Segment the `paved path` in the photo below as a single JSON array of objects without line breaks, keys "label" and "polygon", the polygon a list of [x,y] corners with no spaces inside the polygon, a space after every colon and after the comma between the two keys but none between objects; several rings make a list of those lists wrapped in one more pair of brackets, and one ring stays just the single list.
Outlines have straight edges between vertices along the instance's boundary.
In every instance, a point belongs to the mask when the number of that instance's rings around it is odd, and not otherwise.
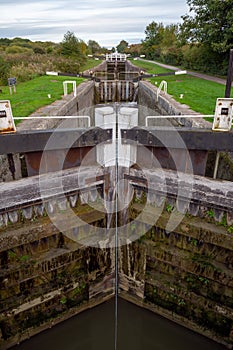
[{"label": "paved path", "polygon": [[[226,80],[224,79],[213,76],[212,76],[205,74],[191,71],[187,71],[188,74],[193,76],[196,77],[207,80],[211,81],[224,85],[226,85]],[[164,68],[176,71],[176,70],[180,70],[180,68],[166,64],[165,64],[155,61],[140,59],[139,57],[139,61],[140,60],[147,62],[153,63]]]}]

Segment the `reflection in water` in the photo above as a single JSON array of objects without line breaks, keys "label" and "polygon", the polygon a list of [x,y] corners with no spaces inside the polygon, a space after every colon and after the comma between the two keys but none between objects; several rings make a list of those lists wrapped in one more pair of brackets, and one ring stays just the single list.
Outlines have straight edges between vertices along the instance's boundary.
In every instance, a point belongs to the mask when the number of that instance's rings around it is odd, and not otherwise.
[{"label": "reflection in water", "polygon": [[[216,350],[225,349],[225,347],[218,344],[185,328],[167,320],[147,310],[143,309],[121,299],[119,299],[118,340],[118,350],[187,350]],[[82,313],[28,340],[13,348],[16,350],[49,350],[53,349],[60,350],[114,350],[114,299],[92,309]]]}]

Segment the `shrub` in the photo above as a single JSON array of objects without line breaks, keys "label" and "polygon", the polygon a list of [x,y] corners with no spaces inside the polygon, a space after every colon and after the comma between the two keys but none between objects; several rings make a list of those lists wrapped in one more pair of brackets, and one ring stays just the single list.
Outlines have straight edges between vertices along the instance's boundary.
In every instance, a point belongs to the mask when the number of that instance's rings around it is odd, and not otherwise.
[{"label": "shrub", "polygon": [[169,64],[175,65],[180,64],[180,62],[181,50],[178,48],[174,46],[162,50],[161,56],[161,60],[166,63]]},{"label": "shrub", "polygon": [[37,54],[45,54],[45,50],[42,48],[38,46],[37,46],[33,48],[34,53]]},{"label": "shrub", "polygon": [[204,72],[220,75],[226,75],[227,71],[227,59],[226,55],[213,52],[211,48],[206,45],[192,44],[194,45],[186,45],[182,47],[183,59],[182,64],[187,68],[197,70]]},{"label": "shrub", "polygon": [[9,76],[10,72],[11,64],[7,62],[0,56],[0,84],[2,85],[6,85],[8,84],[8,80],[7,80]]},{"label": "shrub", "polygon": [[79,72],[80,68],[80,63],[78,62],[74,59],[69,58],[63,58],[61,57],[57,59],[56,60],[54,64],[56,68],[56,70],[61,71],[59,72],[64,72],[76,74]]},{"label": "shrub", "polygon": [[3,53],[1,57],[0,66],[0,78],[1,84],[6,85],[7,83],[7,79],[10,75],[16,77],[18,82],[23,82],[45,74],[47,70],[48,71],[57,71],[76,74],[80,71],[80,65],[82,64],[81,60],[77,61],[77,59],[63,56],[43,54],[37,53],[38,54],[26,52],[25,50],[22,52],[14,53]]},{"label": "shrub", "polygon": [[10,53],[14,54],[19,53],[25,53],[29,54],[33,53],[33,50],[29,48],[15,45],[14,45],[7,47],[5,51],[7,52],[5,53]]}]

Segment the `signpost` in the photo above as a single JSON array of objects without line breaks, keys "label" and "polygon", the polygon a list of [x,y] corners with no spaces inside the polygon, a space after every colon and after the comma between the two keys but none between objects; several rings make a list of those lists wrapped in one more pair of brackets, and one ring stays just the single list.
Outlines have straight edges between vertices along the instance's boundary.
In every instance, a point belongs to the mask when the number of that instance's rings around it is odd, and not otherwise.
[{"label": "signpost", "polygon": [[15,94],[16,92],[16,79],[15,77],[13,78],[8,78],[8,84],[10,91],[11,96],[12,94],[12,87]]}]

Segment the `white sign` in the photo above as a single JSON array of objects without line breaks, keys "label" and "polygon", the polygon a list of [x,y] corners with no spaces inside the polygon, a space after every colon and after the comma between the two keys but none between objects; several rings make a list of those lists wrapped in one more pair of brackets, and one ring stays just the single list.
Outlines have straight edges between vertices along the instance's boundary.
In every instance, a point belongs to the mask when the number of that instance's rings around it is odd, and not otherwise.
[{"label": "white sign", "polygon": [[9,100],[0,100],[0,133],[2,133],[15,132],[16,130],[12,113],[11,105]]}]

